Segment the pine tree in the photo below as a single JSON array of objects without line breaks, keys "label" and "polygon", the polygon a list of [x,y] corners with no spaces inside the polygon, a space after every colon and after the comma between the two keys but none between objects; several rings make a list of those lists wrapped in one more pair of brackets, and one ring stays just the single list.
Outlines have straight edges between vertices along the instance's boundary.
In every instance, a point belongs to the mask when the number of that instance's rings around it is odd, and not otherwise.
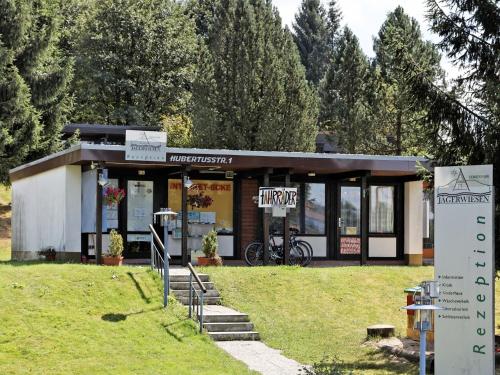
[{"label": "pine tree", "polygon": [[[329,58],[329,44],[330,30],[326,12],[319,0],[303,0],[299,12],[295,17],[295,21],[292,26],[294,32],[293,37],[299,51],[302,63],[306,69],[306,78],[317,87],[320,80],[323,78]],[[336,26],[331,23],[332,28]]]},{"label": "pine tree", "polygon": [[380,100],[373,103],[374,113],[372,121],[377,127],[378,143],[371,145],[375,153],[400,155],[424,153],[428,150],[424,149],[424,119],[426,115],[426,109],[413,91],[411,84],[408,79],[410,75],[404,61],[411,60],[420,75],[430,81],[435,82],[441,77],[442,71],[439,64],[440,56],[436,48],[429,42],[423,41],[418,22],[404,13],[403,8],[399,6],[392,12],[387,17],[374,41],[375,63],[376,68],[372,77],[374,81],[373,91],[377,92]]},{"label": "pine tree", "polygon": [[95,122],[107,124],[125,124],[160,125],[162,116],[186,114],[188,110],[195,67],[195,55],[197,46],[194,21],[185,14],[185,6],[170,0],[103,0],[96,3],[97,8],[87,22],[86,28],[76,47],[76,75],[75,86],[76,108],[72,121]]},{"label": "pine tree", "polygon": [[59,29],[56,7],[49,1],[35,1],[21,0],[16,2],[10,1],[0,1],[0,178],[1,182],[8,182],[8,169],[28,160],[59,150],[62,146],[60,139],[60,130],[66,120],[66,115],[71,107],[68,92],[68,85],[72,77],[72,61],[61,54],[57,46]]},{"label": "pine tree", "polygon": [[[497,1],[469,1],[449,0],[445,1],[427,0],[428,18],[431,23],[431,29],[441,37],[439,46],[458,67],[462,68],[465,73],[454,82],[453,93],[415,76],[412,82],[414,89],[421,99],[429,104],[429,111],[427,117],[428,129],[428,140],[433,148],[433,157],[437,164],[443,165],[472,164],[494,164],[494,183],[496,187],[496,233],[500,230],[500,135],[500,8]],[[500,253],[497,252],[496,261],[497,273],[500,268]],[[496,247],[500,248],[500,237],[496,235]],[[460,92],[460,96],[455,95],[456,91]]]},{"label": "pine tree", "polygon": [[268,1],[260,0],[222,0],[215,11],[213,22],[210,26],[206,44],[201,48],[197,76],[194,84],[193,101],[193,131],[195,138],[195,143],[201,147],[214,147],[256,150],[310,150],[314,147],[315,133],[316,104],[314,95],[305,78],[304,71],[290,33],[282,28],[279,16]]},{"label": "pine tree", "polygon": [[368,61],[361,49],[357,38],[348,27],[345,27],[337,42],[332,61],[324,78],[320,85],[319,92],[321,102],[319,122],[322,130],[333,130],[338,141],[339,146],[344,152],[353,153],[359,153],[365,150],[366,140],[370,138],[367,125],[368,109],[366,91],[366,84],[369,77],[369,66]]},{"label": "pine tree", "polygon": [[338,33],[340,29],[340,25],[342,18],[342,14],[337,4],[337,0],[330,0],[327,11],[327,19],[328,41],[328,45],[331,52],[333,52],[335,48],[335,43],[337,36],[338,38]]}]

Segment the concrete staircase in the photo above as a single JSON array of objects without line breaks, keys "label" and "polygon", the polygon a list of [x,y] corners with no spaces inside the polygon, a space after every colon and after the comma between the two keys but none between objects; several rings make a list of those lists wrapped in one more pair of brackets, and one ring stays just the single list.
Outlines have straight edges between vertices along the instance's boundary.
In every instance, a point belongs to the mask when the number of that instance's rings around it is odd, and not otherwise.
[{"label": "concrete staircase", "polygon": [[[253,323],[251,323],[247,314],[244,314],[230,308],[220,305],[221,301],[220,295],[218,291],[210,280],[208,275],[204,274],[198,274],[207,291],[204,297],[204,328],[210,337],[216,341],[247,340],[260,340],[258,332],[254,331]],[[170,284],[171,293],[184,305],[188,305],[189,301],[189,271],[185,269],[171,269]],[[199,291],[199,286],[195,283],[195,288]]]}]

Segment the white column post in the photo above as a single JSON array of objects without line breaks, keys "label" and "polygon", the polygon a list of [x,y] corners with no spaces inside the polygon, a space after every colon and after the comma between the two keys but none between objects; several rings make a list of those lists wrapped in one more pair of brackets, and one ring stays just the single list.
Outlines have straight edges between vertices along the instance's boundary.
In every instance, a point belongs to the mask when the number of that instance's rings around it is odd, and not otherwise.
[{"label": "white column post", "polygon": [[423,253],[423,185],[422,181],[411,181],[405,183],[404,190],[404,251],[405,259],[408,265],[415,266],[422,265]]}]

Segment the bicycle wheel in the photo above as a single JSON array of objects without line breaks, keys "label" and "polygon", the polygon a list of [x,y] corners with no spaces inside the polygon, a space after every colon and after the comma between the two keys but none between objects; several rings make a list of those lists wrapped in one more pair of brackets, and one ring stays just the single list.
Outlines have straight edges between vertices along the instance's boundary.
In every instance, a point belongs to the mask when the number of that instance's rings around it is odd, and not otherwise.
[{"label": "bicycle wheel", "polygon": [[245,256],[245,262],[250,266],[255,266],[262,265],[263,263],[263,243],[256,241],[251,243],[246,247],[244,252]]},{"label": "bicycle wheel", "polygon": [[296,245],[292,245],[290,249],[289,261],[289,265],[302,265],[302,264],[304,260],[304,253],[300,246]]},{"label": "bicycle wheel", "polygon": [[302,246],[303,250],[304,248],[305,261],[303,265],[304,266],[305,266],[309,265],[312,259],[313,255],[313,249],[311,245],[307,241],[303,240],[298,240],[297,243]]}]

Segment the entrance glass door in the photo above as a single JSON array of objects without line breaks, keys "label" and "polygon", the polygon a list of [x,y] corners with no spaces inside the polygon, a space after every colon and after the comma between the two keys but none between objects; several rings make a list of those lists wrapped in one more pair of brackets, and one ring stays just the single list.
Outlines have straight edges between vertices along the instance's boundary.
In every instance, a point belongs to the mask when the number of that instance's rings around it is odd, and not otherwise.
[{"label": "entrance glass door", "polygon": [[337,216],[338,217],[337,228],[337,253],[339,259],[359,259],[361,252],[361,190],[360,186],[344,184],[339,185],[339,200]]},{"label": "entrance glass door", "polygon": [[153,181],[127,180],[127,229],[126,244],[124,253],[124,257],[129,258],[146,258],[150,257],[150,235],[149,226],[153,221]]}]

